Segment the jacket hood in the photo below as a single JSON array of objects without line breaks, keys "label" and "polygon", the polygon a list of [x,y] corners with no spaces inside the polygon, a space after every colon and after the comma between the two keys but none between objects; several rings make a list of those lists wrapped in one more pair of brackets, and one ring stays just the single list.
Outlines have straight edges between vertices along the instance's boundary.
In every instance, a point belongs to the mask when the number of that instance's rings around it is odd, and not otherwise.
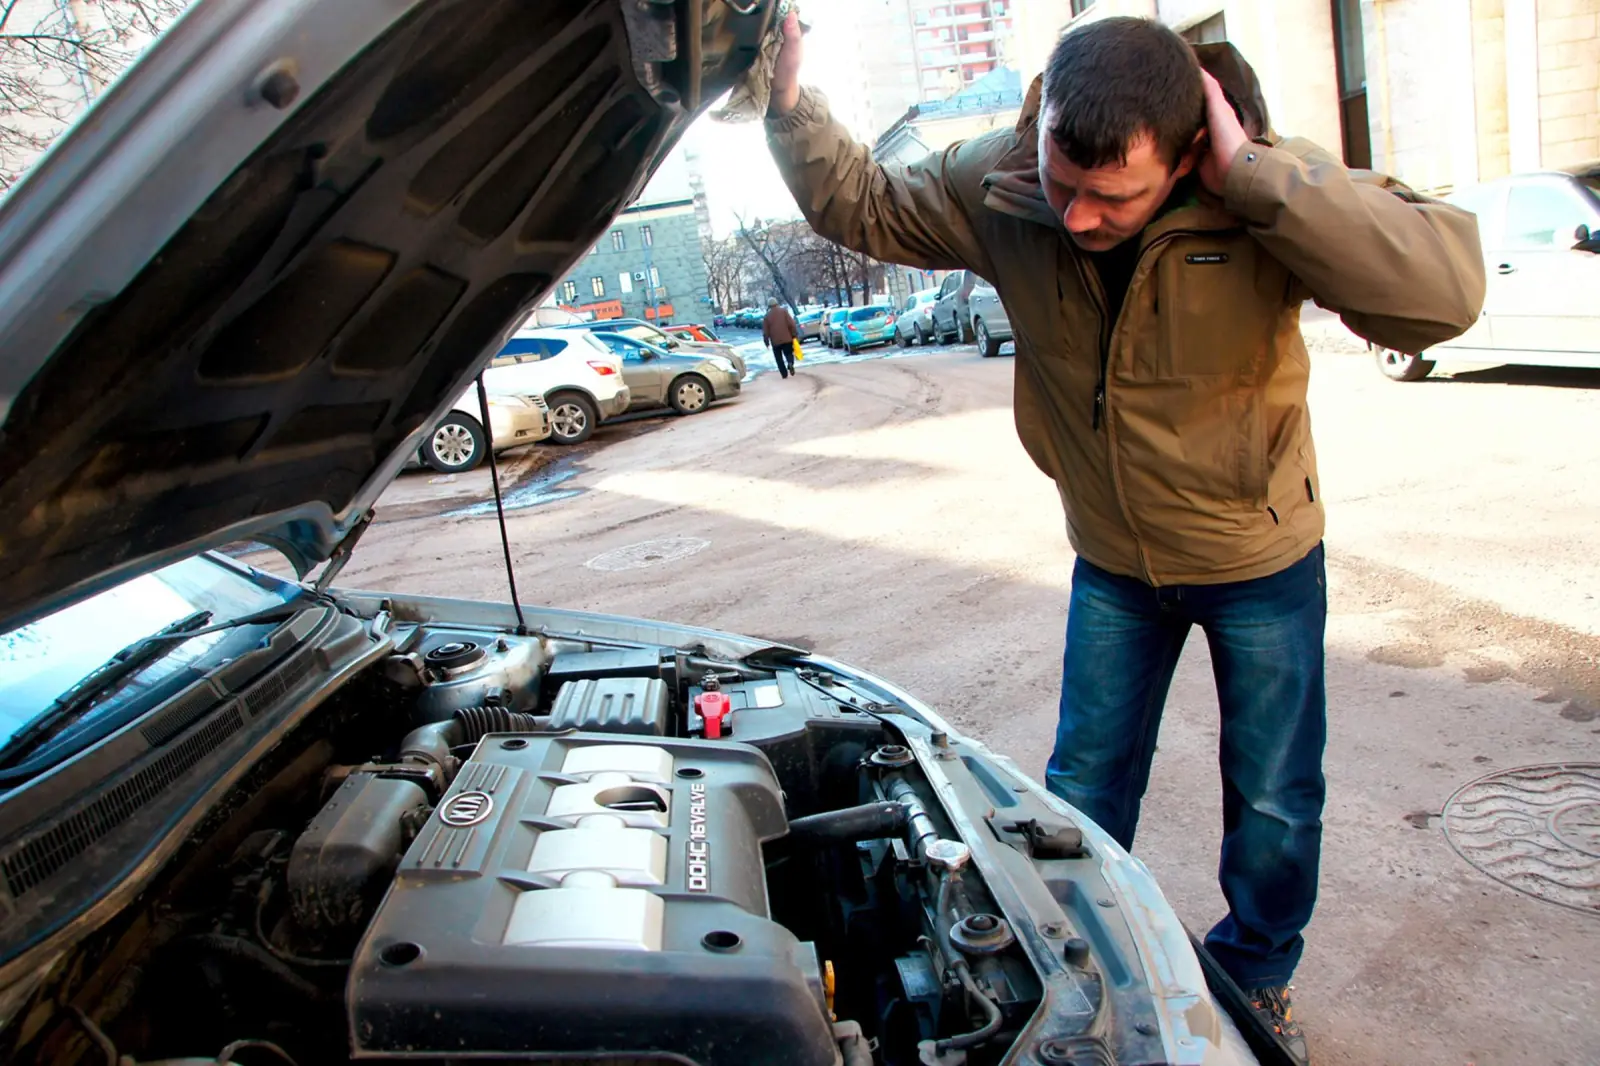
[{"label": "jacket hood", "polygon": [[[1043,75],[1033,79],[1014,130],[1017,145],[1000,160],[994,172],[985,177],[986,204],[996,210],[1056,228],[1060,223],[1046,201],[1040,184],[1037,137],[1042,103]],[[1201,67],[1219,81],[1250,139],[1274,140],[1266,103],[1257,75],[1233,44],[1227,42],[1192,46]]]},{"label": "jacket hood", "polygon": [[570,0],[200,0],[31,172],[0,211],[0,632],[115,582],[200,550],[247,538],[279,546],[302,573],[331,555],[517,321],[543,298],[636,193],[691,120],[749,67],[772,18],[773,0],[744,4]]}]

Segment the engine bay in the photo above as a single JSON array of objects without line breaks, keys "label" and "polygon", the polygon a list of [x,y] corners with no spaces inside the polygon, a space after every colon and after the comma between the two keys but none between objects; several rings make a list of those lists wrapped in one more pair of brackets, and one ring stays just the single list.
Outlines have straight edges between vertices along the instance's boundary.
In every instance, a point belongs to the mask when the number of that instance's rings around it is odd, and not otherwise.
[{"label": "engine bay", "polygon": [[[396,651],[339,691],[312,726],[297,731],[162,886],[87,948],[55,999],[98,1006],[48,1012],[40,996],[11,1062],[315,1062],[361,1059],[746,1063],[802,1066],[999,1063],[1041,1003],[1046,987],[974,864],[889,708],[848,679],[801,658],[729,662],[689,649],[420,624],[396,636]],[[1082,940],[1066,944],[1084,1023],[1099,1012],[1099,977]],[[1069,857],[1082,841],[1065,830],[1039,846]]]}]

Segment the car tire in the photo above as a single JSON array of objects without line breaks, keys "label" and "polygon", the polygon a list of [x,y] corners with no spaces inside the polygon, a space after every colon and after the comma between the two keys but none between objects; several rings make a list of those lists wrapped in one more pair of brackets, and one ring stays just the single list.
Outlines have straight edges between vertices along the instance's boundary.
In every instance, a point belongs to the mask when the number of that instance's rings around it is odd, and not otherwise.
[{"label": "car tire", "polygon": [[959,342],[965,344],[970,344],[975,343],[975,338],[970,322],[958,322]]},{"label": "car tire", "polygon": [[551,431],[550,442],[562,445],[577,445],[589,439],[599,422],[599,413],[593,401],[581,392],[565,391],[547,396],[547,403],[550,411]]},{"label": "car tire", "polygon": [[973,330],[981,355],[985,358],[992,358],[999,355],[1003,342],[997,341],[990,335],[986,325],[981,318],[974,322]]},{"label": "car tire", "polygon": [[683,375],[673,381],[668,390],[669,401],[674,411],[680,415],[690,415],[700,413],[709,407],[715,396],[711,385],[704,377],[693,373]]},{"label": "car tire", "polygon": [[470,471],[481,463],[487,450],[487,438],[478,421],[459,412],[453,412],[438,424],[423,442],[421,456],[426,465],[438,472],[448,474]]},{"label": "car tire", "polygon": [[1434,361],[1423,359],[1417,355],[1408,355],[1383,347],[1375,347],[1374,351],[1378,368],[1383,375],[1392,380],[1402,382],[1414,382],[1422,380],[1428,376],[1435,367]]},{"label": "car tire", "polygon": [[912,339],[910,335],[899,331],[897,331],[896,335],[898,343],[901,348],[910,348],[912,343]]},{"label": "car tire", "polygon": [[925,346],[929,344],[929,338],[923,328],[921,322],[914,324],[914,339],[916,344],[920,346]]}]

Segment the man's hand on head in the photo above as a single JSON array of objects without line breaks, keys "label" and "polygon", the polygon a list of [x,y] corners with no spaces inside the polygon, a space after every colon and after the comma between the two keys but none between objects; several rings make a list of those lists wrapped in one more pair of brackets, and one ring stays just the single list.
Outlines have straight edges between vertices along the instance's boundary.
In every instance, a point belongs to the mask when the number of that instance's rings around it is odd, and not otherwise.
[{"label": "man's hand on head", "polygon": [[803,32],[800,26],[798,12],[792,9],[785,18],[783,25],[784,42],[778,56],[770,87],[769,117],[782,117],[798,106],[800,94],[799,71],[803,56]]},{"label": "man's hand on head", "polygon": [[1233,161],[1242,147],[1249,142],[1249,138],[1219,82],[1208,72],[1202,71],[1206,99],[1208,146],[1200,161],[1199,172],[1206,189],[1222,197]]}]

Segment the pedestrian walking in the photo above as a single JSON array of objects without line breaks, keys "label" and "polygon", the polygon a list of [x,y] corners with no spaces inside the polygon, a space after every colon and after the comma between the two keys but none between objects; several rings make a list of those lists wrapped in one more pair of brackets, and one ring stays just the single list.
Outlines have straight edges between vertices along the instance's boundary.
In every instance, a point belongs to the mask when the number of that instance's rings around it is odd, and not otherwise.
[{"label": "pedestrian walking", "polygon": [[1479,316],[1485,282],[1475,218],[1370,172],[1352,172],[1314,143],[1273,133],[1255,75],[1231,44],[1193,46],[1153,19],[1105,18],[1063,35],[1013,128],[991,132],[908,165],[879,165],[833,116],[823,95],[799,84],[802,33],[791,14],[772,81],[768,144],[804,215],[819,234],[879,260],[929,270],[970,269],[996,287],[1016,332],[1015,424],[1029,457],[1057,484],[1076,558],[1066,632],[1058,733],[1046,770],[1047,786],[1131,849],[1168,689],[1188,632],[1198,625],[1210,648],[1220,705],[1223,826],[1219,879],[1229,909],[1204,943],[1298,1056],[1307,1055],[1287,994],[1316,898],[1324,798],[1324,516],[1307,404],[1310,361],[1298,326],[1301,303],[1314,298],[1360,336],[1398,352],[1416,352],[1463,333]]},{"label": "pedestrian walking", "polygon": [[763,320],[762,333],[764,343],[770,347],[781,376],[786,379],[796,372],[795,359],[798,346],[799,327],[792,313],[775,298],[769,298],[767,310]]}]

